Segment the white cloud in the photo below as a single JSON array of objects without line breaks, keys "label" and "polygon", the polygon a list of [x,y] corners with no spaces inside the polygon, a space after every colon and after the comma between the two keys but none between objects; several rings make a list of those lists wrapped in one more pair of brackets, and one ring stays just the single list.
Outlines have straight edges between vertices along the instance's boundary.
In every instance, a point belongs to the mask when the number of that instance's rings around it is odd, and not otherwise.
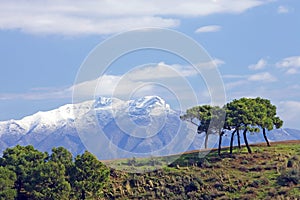
[{"label": "white cloud", "polygon": [[249,65],[248,68],[252,70],[257,70],[264,69],[267,65],[267,61],[266,60],[262,58],[263,59],[261,59],[255,64]]},{"label": "white cloud", "polygon": [[62,99],[71,98],[72,90],[68,87],[54,88],[51,87],[47,88],[34,88],[27,92],[23,93],[1,93],[0,96],[0,100],[6,100],[4,101],[16,99],[31,100],[41,100],[48,99],[46,100],[53,99]]},{"label": "white cloud", "polygon": [[247,83],[247,80],[238,80],[240,81],[229,82],[231,83],[226,83],[225,86],[226,90],[230,90],[237,87],[241,86]]},{"label": "white cloud", "polygon": [[212,60],[216,66],[219,66],[225,64],[225,61],[224,61],[220,59],[216,58]]},{"label": "white cloud", "polygon": [[74,85],[72,88],[75,92],[74,101],[79,102],[92,99],[95,96],[99,96],[116,97],[122,99],[127,99],[133,97],[139,97],[147,95],[157,95],[169,101],[177,102],[178,98],[181,98],[180,104],[183,108],[187,108],[191,106],[191,104],[198,94],[193,89],[186,77],[193,76],[197,71],[191,69],[193,68],[177,65],[168,65],[162,62],[154,66],[139,67],[123,75],[104,75],[95,80],[91,80]]},{"label": "white cloud", "polygon": [[[73,89],[81,97],[90,97],[92,93],[100,96],[110,96],[114,93],[119,96],[128,95],[129,92],[134,90],[139,87],[144,87],[144,85],[151,82],[156,83],[161,83],[165,85],[172,85],[172,87],[176,87],[182,91],[186,90],[186,78],[200,74],[192,65],[183,65],[175,64],[169,65],[163,62],[161,62],[155,65],[141,66],[135,68],[123,75],[103,75],[96,79],[83,82],[74,85],[70,87],[52,88],[32,88],[29,92],[21,93],[4,93],[0,94],[0,100],[22,99],[33,100],[52,99],[71,98]],[[202,66],[210,66],[223,63],[225,62],[219,59],[215,59],[211,62],[198,64]],[[147,90],[152,89],[148,85]],[[161,91],[152,91],[158,93]]]},{"label": "white cloud", "polygon": [[283,68],[296,67],[300,67],[300,56],[291,56],[293,57],[289,57],[285,58],[277,63],[276,62],[276,66]]},{"label": "white cloud", "polygon": [[273,82],[277,80],[276,77],[275,77],[268,72],[264,72],[255,74],[249,76],[248,79],[250,81],[258,81],[269,82]]},{"label": "white cloud", "polygon": [[230,74],[226,74],[228,75],[223,75],[222,78],[231,79],[238,79],[245,78],[248,76],[246,75],[240,75]]},{"label": "white cloud", "polygon": [[167,0],[163,1],[157,0],[126,0],[122,1],[112,0],[108,1],[94,0],[89,1],[79,0],[76,1],[68,0],[55,1],[51,0],[31,0],[25,1],[12,0],[8,1],[0,1],[0,29],[4,30],[17,29],[28,33],[41,34],[54,34],[71,35],[94,34],[109,34],[131,29],[135,28],[150,27],[172,27],[179,26],[179,17],[190,17],[205,16],[220,13],[242,13],[249,9],[270,2],[261,0],[244,0],[238,1],[234,0],[212,1],[208,1],[188,0],[184,1],[180,0]]},{"label": "white cloud", "polygon": [[211,61],[199,63],[198,63],[194,65],[198,68],[205,69],[213,69],[222,65],[225,64],[225,60],[224,62],[223,60],[216,58],[212,59]]},{"label": "white cloud", "polygon": [[226,89],[230,90],[231,89],[242,86],[242,85],[249,84],[252,82],[272,82],[277,81],[277,78],[272,75],[268,72],[261,72],[263,73],[258,73],[250,75],[238,75],[230,74],[224,75],[221,77],[228,79],[234,79],[237,81],[227,82],[225,85]]},{"label": "white cloud", "polygon": [[300,56],[291,56],[293,57],[288,57],[283,59],[280,61],[276,63],[276,66],[280,68],[286,69],[286,74],[292,75],[293,74],[297,74],[299,72],[298,69],[299,67],[300,69]]},{"label": "white cloud", "polygon": [[300,102],[298,101],[283,101],[279,103],[278,108],[278,114],[284,122],[284,125],[285,127],[294,128],[300,129],[299,123],[300,113]]},{"label": "white cloud", "polygon": [[298,70],[294,68],[291,68],[287,70],[286,73],[286,74],[295,75],[293,74],[297,74],[300,72]]},{"label": "white cloud", "polygon": [[195,32],[195,33],[199,33],[212,32],[217,32],[221,30],[221,26],[215,25],[208,25],[210,26],[205,26],[198,28]]},{"label": "white cloud", "polygon": [[282,5],[278,7],[277,12],[280,14],[289,13],[290,10],[288,10],[290,9],[285,6],[282,6]]},{"label": "white cloud", "polygon": [[144,67],[139,69],[134,70],[130,75],[131,79],[134,80],[138,79],[141,80],[146,80],[166,78],[175,78],[179,76],[185,77],[190,76],[196,75],[198,73],[196,69],[192,66],[188,65],[186,66],[177,64],[171,65],[166,64],[163,62],[161,62],[157,64],[158,65]]}]

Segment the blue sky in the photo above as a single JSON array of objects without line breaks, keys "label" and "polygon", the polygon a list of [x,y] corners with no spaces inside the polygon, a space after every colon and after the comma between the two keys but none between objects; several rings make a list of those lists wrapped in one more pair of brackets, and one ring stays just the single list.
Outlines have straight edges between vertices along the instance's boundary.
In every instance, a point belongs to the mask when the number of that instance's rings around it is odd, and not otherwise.
[{"label": "blue sky", "polygon": [[[270,99],[278,108],[278,113],[285,122],[285,127],[296,128],[300,129],[300,82],[299,78],[300,68],[300,2],[296,0],[207,0],[165,1],[151,0],[99,1],[93,0],[88,2],[64,0],[60,2],[47,0],[33,1],[0,1],[0,56],[1,62],[0,85],[0,120],[18,119],[41,110],[49,110],[72,101],[71,89],[80,65],[92,49],[99,43],[115,34],[135,28],[154,27],[169,28],[183,33],[195,40],[203,46],[217,63],[225,85],[228,102],[235,98],[260,96]],[[119,65],[135,65],[152,62],[151,63],[183,66],[187,64],[174,56],[156,52],[144,52],[140,55],[134,55],[117,61],[114,66],[116,76],[123,71],[118,69]]]}]

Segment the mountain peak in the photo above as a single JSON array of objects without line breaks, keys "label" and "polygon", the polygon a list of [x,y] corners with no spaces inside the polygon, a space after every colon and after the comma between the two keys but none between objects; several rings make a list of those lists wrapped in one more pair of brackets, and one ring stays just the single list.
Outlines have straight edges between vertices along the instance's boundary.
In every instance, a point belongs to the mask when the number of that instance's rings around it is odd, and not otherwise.
[{"label": "mountain peak", "polygon": [[138,109],[145,109],[150,108],[156,105],[165,107],[165,106],[169,108],[169,106],[161,97],[157,96],[146,96],[135,100],[132,102],[131,102],[130,106],[133,106]]}]

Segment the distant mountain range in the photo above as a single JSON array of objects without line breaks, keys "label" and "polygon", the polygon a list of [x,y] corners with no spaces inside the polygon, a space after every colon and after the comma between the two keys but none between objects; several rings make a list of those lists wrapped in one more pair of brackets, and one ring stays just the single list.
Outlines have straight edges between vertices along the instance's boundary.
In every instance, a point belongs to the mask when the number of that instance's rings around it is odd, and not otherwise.
[{"label": "distant mountain range", "polygon": [[[181,122],[180,117],[180,112],[171,109],[169,105],[161,98],[157,96],[147,96],[136,100],[125,101],[118,99],[101,97],[93,101],[87,101],[82,103],[65,105],[53,110],[44,112],[38,112],[30,116],[25,117],[20,120],[12,120],[0,122],[0,152],[7,148],[18,144],[23,145],[32,145],[41,151],[51,151],[52,147],[62,146],[66,148],[75,155],[81,153],[86,149],[79,136],[77,130],[81,123],[78,123],[78,119],[86,119],[82,126],[91,126],[88,121],[90,116],[96,116],[98,125],[111,143],[124,150],[137,153],[145,153],[151,151],[160,149],[172,142],[178,131],[191,130],[186,124]],[[300,140],[300,130],[285,128],[268,132],[268,138],[272,141],[295,140]],[[196,135],[196,127],[194,127],[192,139],[187,133],[188,140],[192,140],[184,150],[191,150],[203,148],[204,134]],[[248,134],[249,143],[265,142],[261,133]],[[223,138],[223,146],[229,146],[230,134],[226,134]],[[210,147],[216,147],[218,137],[211,136],[210,141]]]}]

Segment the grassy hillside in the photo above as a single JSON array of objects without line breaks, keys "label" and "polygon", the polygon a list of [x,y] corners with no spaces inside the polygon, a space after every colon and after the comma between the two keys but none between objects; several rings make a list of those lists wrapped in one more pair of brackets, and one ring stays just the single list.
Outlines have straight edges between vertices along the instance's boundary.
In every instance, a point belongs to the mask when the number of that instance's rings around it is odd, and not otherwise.
[{"label": "grassy hillside", "polygon": [[[273,143],[271,147],[267,147],[263,144],[252,146],[253,153],[249,155],[244,147],[240,151],[236,149],[233,155],[228,155],[228,149],[224,149],[222,153],[222,157],[217,156],[216,150],[212,150],[205,158],[199,158],[199,152],[189,152],[183,155],[175,162],[167,166],[157,170],[143,173],[128,173],[123,170],[111,170],[111,181],[110,186],[106,188],[105,194],[106,198],[115,199],[289,199],[300,199],[300,141],[291,141],[285,142]],[[154,166],[167,162],[169,158],[167,157],[156,160],[151,158],[147,159],[128,159],[113,161],[114,166],[126,167],[139,172],[144,171],[146,166]]]}]

